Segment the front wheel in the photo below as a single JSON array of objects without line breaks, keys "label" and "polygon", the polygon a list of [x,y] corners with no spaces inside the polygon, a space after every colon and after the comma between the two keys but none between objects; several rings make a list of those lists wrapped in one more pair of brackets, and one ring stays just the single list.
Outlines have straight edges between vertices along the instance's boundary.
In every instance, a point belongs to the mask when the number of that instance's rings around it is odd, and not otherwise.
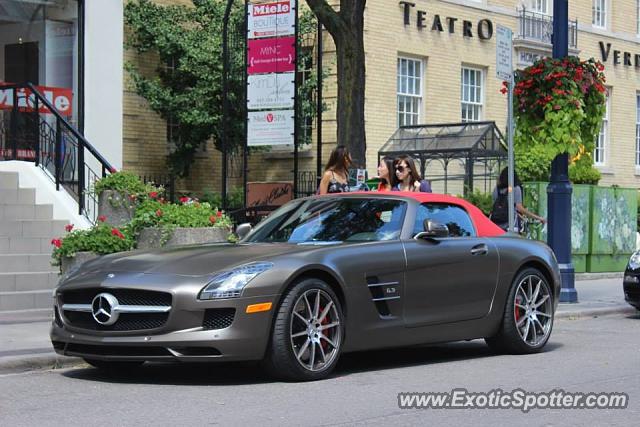
[{"label": "front wheel", "polygon": [[494,351],[516,354],[536,353],[542,350],[550,336],[554,318],[554,306],[552,290],[545,277],[537,268],[527,268],[519,273],[515,278],[509,292],[500,330],[497,335],[484,339]]},{"label": "front wheel", "polygon": [[327,377],[335,367],[340,355],[344,339],[344,319],[341,304],[335,293],[324,281],[314,278],[309,278],[297,282],[284,297],[275,318],[270,345],[264,363],[266,368],[272,375],[286,380],[303,381],[317,380]]}]

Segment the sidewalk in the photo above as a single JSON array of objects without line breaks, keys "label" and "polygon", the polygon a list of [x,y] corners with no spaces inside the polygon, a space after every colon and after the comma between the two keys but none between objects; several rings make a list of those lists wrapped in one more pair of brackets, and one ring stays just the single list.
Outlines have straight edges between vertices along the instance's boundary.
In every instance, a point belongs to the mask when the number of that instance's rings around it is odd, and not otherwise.
[{"label": "sidewalk", "polygon": [[[4,313],[0,314],[0,374],[33,370],[67,367],[83,363],[81,359],[61,356],[54,353],[48,336],[51,319],[51,310],[34,310],[24,312]],[[574,304],[559,304],[558,310],[556,314],[556,319],[573,319],[619,313],[636,314],[636,310],[625,302],[622,289],[622,273],[576,275],[576,286],[579,302]]]}]

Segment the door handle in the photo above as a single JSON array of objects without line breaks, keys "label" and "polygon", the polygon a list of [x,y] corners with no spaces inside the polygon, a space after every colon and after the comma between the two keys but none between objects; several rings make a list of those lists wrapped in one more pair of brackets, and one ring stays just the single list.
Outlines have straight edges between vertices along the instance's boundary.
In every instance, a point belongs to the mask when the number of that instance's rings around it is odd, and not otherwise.
[{"label": "door handle", "polygon": [[488,252],[488,248],[486,244],[481,244],[474,246],[470,251],[472,255],[486,255]]}]

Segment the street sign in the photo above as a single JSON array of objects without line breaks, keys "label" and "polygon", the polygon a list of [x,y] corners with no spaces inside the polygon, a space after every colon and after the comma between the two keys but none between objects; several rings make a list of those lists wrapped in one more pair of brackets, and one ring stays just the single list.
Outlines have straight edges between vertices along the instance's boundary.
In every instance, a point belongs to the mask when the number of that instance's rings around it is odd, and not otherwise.
[{"label": "street sign", "polygon": [[513,73],[512,60],[512,29],[498,25],[496,31],[496,76],[503,81],[510,81]]},{"label": "street sign", "polygon": [[249,75],[263,73],[286,72],[291,72],[295,70],[295,46],[296,40],[295,36],[266,39],[248,40],[248,66],[247,71]]},{"label": "street sign", "polygon": [[274,110],[272,111],[248,112],[247,142],[247,146],[274,145],[294,144],[294,110]]},{"label": "street sign", "polygon": [[295,73],[291,73],[265,74],[252,75],[248,76],[247,103],[248,108],[252,110],[267,109],[294,108]]},{"label": "street sign", "polygon": [[248,25],[248,39],[253,39],[267,37],[273,37],[289,35],[293,35],[295,31],[295,20],[296,4],[295,0],[285,0],[276,2],[249,4]]}]

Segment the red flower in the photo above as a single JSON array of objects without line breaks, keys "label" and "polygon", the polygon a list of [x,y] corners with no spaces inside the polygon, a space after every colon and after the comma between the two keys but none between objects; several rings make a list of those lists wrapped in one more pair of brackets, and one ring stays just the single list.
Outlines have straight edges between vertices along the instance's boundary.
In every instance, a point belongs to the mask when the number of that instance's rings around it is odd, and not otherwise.
[{"label": "red flower", "polygon": [[562,85],[562,81],[558,80],[556,80],[555,84],[557,85],[555,86],[560,86]]},{"label": "red flower", "polygon": [[124,239],[125,237],[121,232],[120,230],[116,228],[112,228],[111,233],[114,236],[116,236],[120,238],[120,239]]},{"label": "red flower", "polygon": [[209,221],[213,224],[215,223],[217,219],[216,216],[212,215],[209,217]]},{"label": "red flower", "polygon": [[158,192],[154,191],[153,191],[149,193],[149,197],[153,199],[156,199],[158,196]]},{"label": "red flower", "polygon": [[217,211],[217,212],[216,214],[218,218],[221,218],[223,215],[222,211]]},{"label": "red flower", "polygon": [[560,110],[562,107],[559,105],[554,105],[553,108],[555,110]]},{"label": "red flower", "polygon": [[62,243],[61,240],[62,239],[52,239],[51,242],[51,244],[55,246],[56,248],[60,248]]},{"label": "red flower", "polygon": [[157,217],[162,217],[163,213],[162,210],[158,209],[155,213]]},{"label": "red flower", "polygon": [[180,197],[179,201],[184,204],[185,203],[187,203],[190,199],[189,197],[183,196],[184,197]]},{"label": "red flower", "polygon": [[105,215],[101,215],[98,217],[98,221],[101,222],[105,222],[107,218],[106,217]]},{"label": "red flower", "polygon": [[116,168],[112,167],[109,169],[110,174],[111,172],[112,174],[117,172]]},{"label": "red flower", "polygon": [[503,95],[507,93],[508,91],[507,87],[502,87],[500,90],[500,91]]},{"label": "red flower", "polygon": [[74,224],[68,224],[65,226],[65,230],[68,232],[72,231],[72,230],[74,226]]},{"label": "red flower", "polygon": [[603,71],[605,67],[604,66],[602,63],[598,62],[596,65],[597,70],[599,71]]}]

